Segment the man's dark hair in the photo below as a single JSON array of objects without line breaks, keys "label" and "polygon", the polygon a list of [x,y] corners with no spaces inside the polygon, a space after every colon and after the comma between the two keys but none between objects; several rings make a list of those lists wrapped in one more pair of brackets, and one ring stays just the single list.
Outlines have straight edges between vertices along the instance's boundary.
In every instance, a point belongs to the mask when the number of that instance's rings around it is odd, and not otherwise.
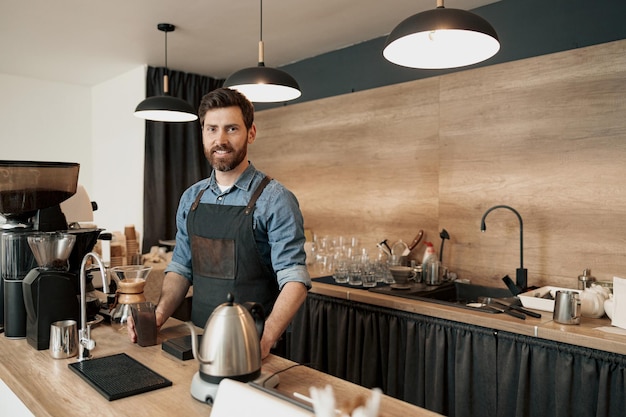
[{"label": "man's dark hair", "polygon": [[201,101],[198,112],[201,126],[203,128],[206,112],[209,110],[219,108],[233,107],[234,106],[239,107],[242,113],[245,126],[248,130],[252,127],[254,120],[254,108],[251,102],[242,94],[236,90],[225,88],[218,88],[204,95]]}]

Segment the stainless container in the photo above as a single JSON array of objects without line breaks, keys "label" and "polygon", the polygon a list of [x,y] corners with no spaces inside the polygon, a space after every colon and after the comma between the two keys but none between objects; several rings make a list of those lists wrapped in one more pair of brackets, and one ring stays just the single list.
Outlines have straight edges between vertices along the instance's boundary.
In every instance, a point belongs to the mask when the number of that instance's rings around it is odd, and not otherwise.
[{"label": "stainless container", "polygon": [[555,303],[553,315],[553,320],[558,323],[565,324],[580,324],[581,310],[581,301],[578,293],[574,291],[557,291],[555,297]]},{"label": "stainless container", "polygon": [[63,359],[72,357],[77,355],[78,351],[78,346],[77,323],[75,320],[64,320],[53,322],[50,327],[50,340],[49,345],[50,355],[55,359]]}]

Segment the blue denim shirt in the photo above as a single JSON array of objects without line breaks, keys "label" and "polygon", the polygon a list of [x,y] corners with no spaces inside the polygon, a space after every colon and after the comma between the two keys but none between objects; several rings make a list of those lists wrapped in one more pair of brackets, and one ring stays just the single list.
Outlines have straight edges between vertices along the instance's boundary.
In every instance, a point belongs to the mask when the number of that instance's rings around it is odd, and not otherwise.
[{"label": "blue denim shirt", "polygon": [[[311,282],[306,266],[306,255],[304,249],[305,239],[302,214],[296,197],[278,181],[272,180],[258,199],[253,214],[253,226],[258,249],[264,262],[272,268],[277,277],[279,288],[288,282],[300,282],[310,288]],[[190,241],[187,230],[187,218],[190,208],[201,189],[208,187],[201,199],[201,203],[236,206],[246,206],[256,188],[265,175],[250,164],[230,189],[222,192],[218,186],[213,172],[209,178],[201,180],[190,187],[184,192],[180,200],[176,216],[177,232],[175,245],[172,259],[165,272],[173,271],[193,282]]]}]

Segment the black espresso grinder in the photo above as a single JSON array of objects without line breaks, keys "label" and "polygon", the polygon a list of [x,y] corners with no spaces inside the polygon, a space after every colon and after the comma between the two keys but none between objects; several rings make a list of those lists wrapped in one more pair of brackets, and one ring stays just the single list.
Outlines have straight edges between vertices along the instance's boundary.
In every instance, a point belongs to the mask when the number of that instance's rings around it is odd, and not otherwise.
[{"label": "black espresso grinder", "polygon": [[50,327],[53,322],[63,320],[79,320],[79,305],[76,293],[76,275],[69,271],[69,258],[76,240],[76,235],[63,232],[42,232],[27,236],[27,241],[39,266],[31,270],[22,281],[25,310],[27,314],[26,327],[26,339],[30,345],[39,350],[48,349],[50,340]]}]

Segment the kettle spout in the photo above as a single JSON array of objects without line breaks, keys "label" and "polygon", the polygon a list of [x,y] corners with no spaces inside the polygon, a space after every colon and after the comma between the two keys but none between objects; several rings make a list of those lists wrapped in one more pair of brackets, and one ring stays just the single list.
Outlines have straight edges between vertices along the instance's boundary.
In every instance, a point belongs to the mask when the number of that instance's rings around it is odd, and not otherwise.
[{"label": "kettle spout", "polygon": [[213,361],[202,358],[199,352],[197,344],[198,337],[196,331],[194,324],[191,322],[187,322],[185,323],[190,330],[191,334],[191,341],[192,351],[194,358],[204,365],[210,365]]}]

